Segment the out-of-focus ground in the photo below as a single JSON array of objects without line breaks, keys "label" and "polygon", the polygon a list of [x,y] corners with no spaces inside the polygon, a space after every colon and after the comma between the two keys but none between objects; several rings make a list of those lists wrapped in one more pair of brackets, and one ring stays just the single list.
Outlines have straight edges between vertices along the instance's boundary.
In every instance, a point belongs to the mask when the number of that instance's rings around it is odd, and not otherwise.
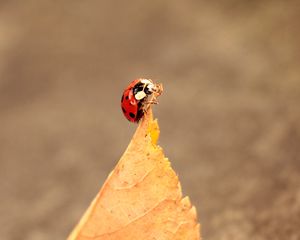
[{"label": "out-of-focus ground", "polygon": [[184,194],[188,194],[197,208],[202,228],[203,240],[300,239],[300,30],[300,1],[138,1],[24,1],[2,1],[0,4],[0,239],[11,240],[42,240],[65,239],[93,198],[125,149],[136,127],[125,120],[119,107],[122,91],[133,78],[144,76],[163,82],[166,91],[160,98],[160,105],[154,107],[155,116],[159,119],[161,130],[160,142],[182,182]]}]

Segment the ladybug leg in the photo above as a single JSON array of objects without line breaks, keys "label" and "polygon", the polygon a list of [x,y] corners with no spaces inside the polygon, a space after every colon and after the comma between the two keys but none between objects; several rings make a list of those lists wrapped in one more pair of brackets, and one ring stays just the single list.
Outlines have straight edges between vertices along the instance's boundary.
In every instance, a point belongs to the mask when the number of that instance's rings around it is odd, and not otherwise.
[{"label": "ladybug leg", "polygon": [[153,93],[155,96],[155,98],[161,95],[163,91],[163,86],[160,82],[160,84],[155,84],[154,92]]},{"label": "ladybug leg", "polygon": [[151,95],[151,99],[147,102],[150,104],[157,104],[159,103],[157,99],[157,97],[161,95],[163,91],[163,85],[161,84],[156,84],[156,87],[154,92],[152,96]]},{"label": "ladybug leg", "polygon": [[154,89],[153,87],[153,92],[151,96],[150,95],[150,99],[145,99],[145,101],[143,103],[142,112],[143,110],[144,114],[146,114],[152,103],[153,104],[157,104],[159,103],[157,99],[158,95],[159,97],[163,91],[163,87],[162,84],[156,84]]},{"label": "ladybug leg", "polygon": [[157,99],[152,99],[154,100],[149,100],[144,103],[146,104],[150,104],[148,105],[154,104],[158,104],[159,103]]},{"label": "ladybug leg", "polygon": [[143,109],[144,113],[147,113],[148,109],[150,108],[151,104],[158,104],[158,99],[157,101],[156,97],[154,93],[148,101],[148,99],[146,100],[145,101],[143,105]]}]

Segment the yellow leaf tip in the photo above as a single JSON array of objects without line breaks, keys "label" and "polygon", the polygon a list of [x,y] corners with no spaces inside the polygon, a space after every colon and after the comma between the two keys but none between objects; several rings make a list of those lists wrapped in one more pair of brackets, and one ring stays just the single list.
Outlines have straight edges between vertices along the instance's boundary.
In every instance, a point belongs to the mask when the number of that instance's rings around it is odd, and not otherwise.
[{"label": "yellow leaf tip", "polygon": [[157,145],[157,140],[158,142],[160,132],[157,119],[153,120],[149,125],[149,129],[148,129],[151,139],[151,141],[153,145]]},{"label": "yellow leaf tip", "polygon": [[144,116],[136,132],[137,134],[138,132],[140,133],[144,132],[145,136],[145,137],[149,136],[151,140],[152,145],[155,147],[157,146],[158,138],[159,140],[160,131],[157,119],[153,119],[153,114],[151,108],[150,108],[146,114]]}]

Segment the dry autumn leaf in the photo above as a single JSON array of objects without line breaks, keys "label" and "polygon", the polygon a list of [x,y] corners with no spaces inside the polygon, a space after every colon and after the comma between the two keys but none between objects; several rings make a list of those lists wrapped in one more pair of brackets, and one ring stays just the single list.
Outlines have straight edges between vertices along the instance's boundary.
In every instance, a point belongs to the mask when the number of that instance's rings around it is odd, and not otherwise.
[{"label": "dry autumn leaf", "polygon": [[152,119],[152,112],[150,110],[138,127],[128,147],[115,168],[108,177],[102,188],[78,224],[67,240],[149,240],[200,240],[199,225],[196,219],[196,209],[191,204],[188,197],[182,198],[181,187],[177,176],[171,167],[168,159],[164,157],[162,149],[156,144],[159,136],[159,129],[157,121]]}]

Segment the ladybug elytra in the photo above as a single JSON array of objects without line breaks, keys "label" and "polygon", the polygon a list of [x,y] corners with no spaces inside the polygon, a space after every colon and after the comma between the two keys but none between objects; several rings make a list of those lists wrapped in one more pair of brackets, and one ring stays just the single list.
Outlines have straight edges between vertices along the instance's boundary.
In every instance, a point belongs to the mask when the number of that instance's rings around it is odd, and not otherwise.
[{"label": "ladybug elytra", "polygon": [[162,93],[163,89],[162,84],[155,84],[152,80],[148,79],[144,79],[140,78],[135,80],[130,83],[123,93],[121,101],[121,107],[125,117],[132,122],[138,123],[150,106],[152,104],[157,104],[158,102],[156,98]]}]

